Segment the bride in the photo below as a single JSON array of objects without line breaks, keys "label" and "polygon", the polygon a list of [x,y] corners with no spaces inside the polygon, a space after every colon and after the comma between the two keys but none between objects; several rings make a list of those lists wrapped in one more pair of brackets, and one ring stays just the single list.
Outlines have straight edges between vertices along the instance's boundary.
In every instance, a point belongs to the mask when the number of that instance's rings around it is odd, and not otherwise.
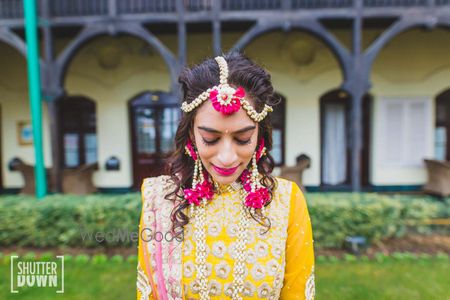
[{"label": "bride", "polygon": [[270,75],[263,69],[241,54],[235,53],[206,60],[200,64],[182,72],[179,79],[185,95],[181,107],[183,114],[175,138],[176,149],[169,163],[170,176],[162,176],[145,179],[142,185],[142,210],[140,224],[138,254],[137,299],[313,299],[315,294],[314,277],[314,256],[311,224],[305,199],[296,183],[271,175],[274,165],[270,152],[272,145],[270,113],[277,100],[274,95]]}]

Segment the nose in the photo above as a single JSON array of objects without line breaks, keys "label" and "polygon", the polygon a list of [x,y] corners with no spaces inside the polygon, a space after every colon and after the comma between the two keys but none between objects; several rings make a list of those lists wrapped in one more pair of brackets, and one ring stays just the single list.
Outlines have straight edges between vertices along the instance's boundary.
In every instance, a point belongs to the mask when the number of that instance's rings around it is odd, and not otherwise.
[{"label": "nose", "polygon": [[238,159],[238,156],[235,149],[234,149],[232,141],[226,140],[224,142],[219,149],[218,156],[218,162],[220,163],[219,167],[229,168],[231,167],[235,167],[237,163]]}]

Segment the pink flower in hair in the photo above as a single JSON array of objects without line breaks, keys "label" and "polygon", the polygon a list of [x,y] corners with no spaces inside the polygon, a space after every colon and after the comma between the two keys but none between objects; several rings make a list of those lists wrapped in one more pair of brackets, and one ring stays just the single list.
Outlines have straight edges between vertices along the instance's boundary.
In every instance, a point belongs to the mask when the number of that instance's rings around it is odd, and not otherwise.
[{"label": "pink flower in hair", "polygon": [[241,99],[243,99],[245,95],[245,91],[241,86],[236,90],[229,86],[222,86],[215,89],[210,92],[210,99],[214,108],[218,111],[226,115],[229,115],[239,110],[241,105]]}]

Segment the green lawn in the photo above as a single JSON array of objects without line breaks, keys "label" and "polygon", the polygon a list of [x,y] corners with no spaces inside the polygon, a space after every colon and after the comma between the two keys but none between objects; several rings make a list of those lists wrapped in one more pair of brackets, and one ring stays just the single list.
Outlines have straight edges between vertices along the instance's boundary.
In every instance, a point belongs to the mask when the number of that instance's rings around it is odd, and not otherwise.
[{"label": "green lawn", "polygon": [[[435,259],[408,261],[390,260],[379,263],[375,261],[364,262],[360,261],[352,262],[321,262],[316,265],[316,287],[317,299],[359,299],[363,300],[378,299],[439,299],[450,300],[450,265],[448,260],[439,260]],[[65,295],[55,294],[53,290],[33,288],[26,290],[21,290],[19,294],[9,294],[10,286],[9,265],[0,264],[0,299],[75,299],[79,300],[88,299],[135,299],[135,264],[126,262],[122,263],[93,264],[89,263],[84,265],[71,262],[65,265]]]},{"label": "green lawn", "polygon": [[316,266],[316,289],[317,299],[351,299],[360,300],[406,299],[411,300],[415,299],[446,300],[450,300],[450,263],[447,261],[427,260],[419,260],[417,261],[390,261],[379,263],[375,261],[365,262],[348,262],[328,263],[321,263]]}]

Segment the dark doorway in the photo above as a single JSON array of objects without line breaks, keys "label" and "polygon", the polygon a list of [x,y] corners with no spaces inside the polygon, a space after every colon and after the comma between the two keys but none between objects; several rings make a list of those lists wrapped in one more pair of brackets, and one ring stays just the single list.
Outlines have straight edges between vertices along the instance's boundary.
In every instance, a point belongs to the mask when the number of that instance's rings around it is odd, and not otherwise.
[{"label": "dark doorway", "polygon": [[436,113],[435,136],[435,158],[438,160],[450,160],[450,88],[436,97]]},{"label": "dark doorway", "polygon": [[59,123],[61,127],[59,139],[60,139],[62,163],[62,168],[75,168],[81,165],[88,164],[97,163],[97,144],[96,121],[96,105],[94,101],[88,98],[80,96],[72,96],[61,99],[58,103],[58,114],[60,117]]},{"label": "dark doorway", "polygon": [[145,92],[135,97],[129,101],[129,110],[130,120],[133,168],[133,188],[139,189],[144,178],[157,176],[166,174],[166,159],[171,155],[174,150],[174,140],[180,117],[180,112],[179,103],[177,97],[171,94],[162,92]]},{"label": "dark doorway", "polygon": [[[351,98],[345,91],[339,90],[334,90],[323,95],[320,99],[321,129],[321,185],[324,189],[328,187],[335,188],[350,186],[351,182],[351,134],[350,130],[351,126]],[[369,186],[369,164],[371,109],[371,105],[372,99],[370,95],[366,95],[363,100],[363,141],[361,157],[361,182],[363,186]]]}]

